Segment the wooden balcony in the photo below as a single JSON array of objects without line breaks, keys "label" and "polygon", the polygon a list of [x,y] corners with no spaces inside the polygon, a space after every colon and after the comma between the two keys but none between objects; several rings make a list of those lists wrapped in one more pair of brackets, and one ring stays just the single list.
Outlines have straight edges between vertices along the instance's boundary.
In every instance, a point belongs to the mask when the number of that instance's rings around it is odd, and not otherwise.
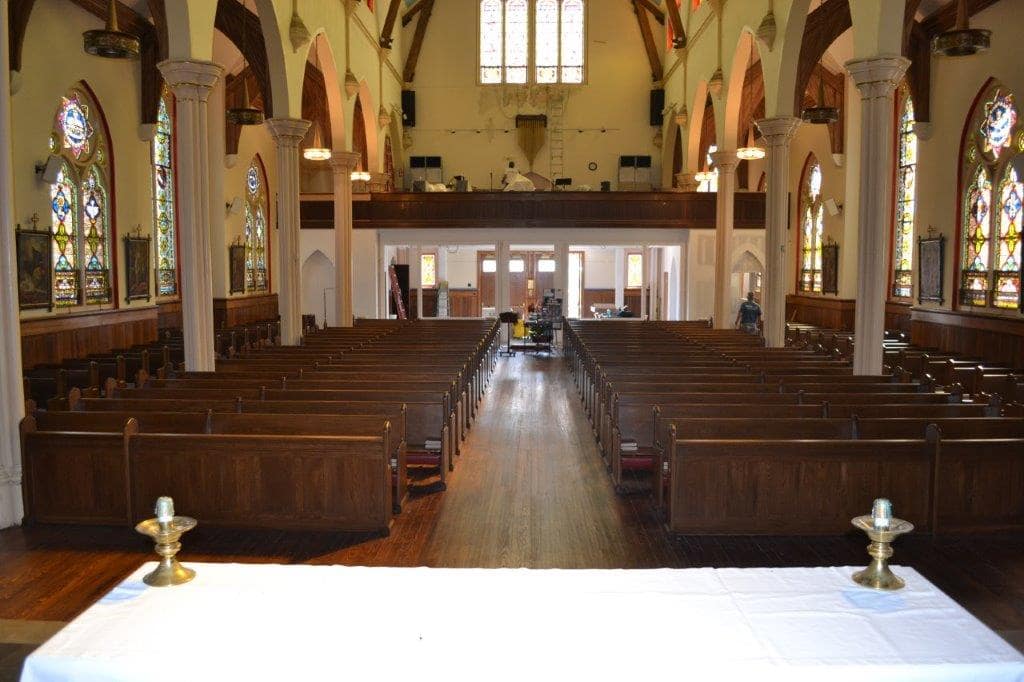
[{"label": "wooden balcony", "polygon": [[[358,195],[353,203],[354,227],[358,229],[543,228],[683,229],[715,229],[716,193],[642,192],[527,192],[400,193]],[[765,222],[765,194],[753,192],[736,192],[734,215],[736,229],[763,229]],[[329,197],[304,198],[301,205],[301,226],[306,229],[331,229],[333,225],[333,204]]]}]

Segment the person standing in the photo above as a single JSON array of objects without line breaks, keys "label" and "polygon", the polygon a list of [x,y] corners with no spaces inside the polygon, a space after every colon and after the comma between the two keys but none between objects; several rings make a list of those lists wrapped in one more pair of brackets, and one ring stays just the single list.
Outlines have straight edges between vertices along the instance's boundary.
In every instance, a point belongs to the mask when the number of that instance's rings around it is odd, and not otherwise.
[{"label": "person standing", "polygon": [[736,327],[750,334],[758,334],[758,323],[762,315],[762,311],[759,305],[754,300],[754,296],[753,292],[748,292],[746,299],[739,307],[735,323]]}]

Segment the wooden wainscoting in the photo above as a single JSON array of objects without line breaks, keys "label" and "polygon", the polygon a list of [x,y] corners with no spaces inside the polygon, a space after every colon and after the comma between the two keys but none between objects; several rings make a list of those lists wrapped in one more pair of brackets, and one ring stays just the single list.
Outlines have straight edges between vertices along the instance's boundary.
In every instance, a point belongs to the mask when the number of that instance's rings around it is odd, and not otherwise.
[{"label": "wooden wainscoting", "polygon": [[158,329],[181,329],[183,325],[182,316],[182,309],[180,301],[159,302],[157,308],[158,309],[157,322]]},{"label": "wooden wainscoting", "polygon": [[647,286],[647,310],[642,310],[642,297],[640,287],[634,288],[624,288],[624,305],[629,307],[634,316],[640,317],[649,313],[651,302],[651,289]]},{"label": "wooden wainscoting", "polygon": [[[424,318],[432,318],[437,317],[438,305],[438,299],[437,290],[432,288],[422,289],[423,293],[423,314]],[[409,307],[407,311],[409,319],[417,319],[418,316],[417,303],[419,289],[409,289]]]},{"label": "wooden wainscoting", "polygon": [[940,348],[945,351],[960,353],[970,357],[976,357],[991,363],[1007,364],[1017,368],[1024,367],[1024,319],[982,313],[916,307],[911,309],[911,338],[915,344]]},{"label": "wooden wainscoting", "polygon": [[615,304],[615,289],[583,289],[581,317],[585,319],[592,317],[590,307],[595,304]]},{"label": "wooden wainscoting", "polygon": [[479,293],[477,289],[455,289],[449,288],[449,317],[478,317],[482,314],[480,302]]},{"label": "wooden wainscoting", "polygon": [[843,299],[820,296],[796,295],[791,294],[786,297],[786,320],[809,324],[831,329],[852,331],[854,327],[855,313],[855,301],[851,299]]},{"label": "wooden wainscoting", "polygon": [[909,335],[911,331],[911,304],[890,301],[886,303],[885,318],[885,329],[899,331]]},{"label": "wooden wainscoting", "polygon": [[103,353],[139,344],[152,342],[157,339],[158,309],[154,307],[121,309],[52,316],[21,321],[22,360],[24,368],[30,368],[43,363],[59,363],[66,359],[84,357],[93,353]]},{"label": "wooden wainscoting", "polygon": [[266,320],[277,319],[279,314],[277,293],[227,298],[214,298],[213,303],[215,329],[240,325]]}]

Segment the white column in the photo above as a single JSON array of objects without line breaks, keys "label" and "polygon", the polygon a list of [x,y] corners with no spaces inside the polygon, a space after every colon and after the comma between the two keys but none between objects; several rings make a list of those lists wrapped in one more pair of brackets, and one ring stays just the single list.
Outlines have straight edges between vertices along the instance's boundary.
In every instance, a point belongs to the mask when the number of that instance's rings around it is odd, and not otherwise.
[{"label": "white column", "polygon": [[[625,264],[626,254],[625,249],[621,247],[614,248],[615,260],[614,269],[615,275],[614,292],[615,298],[614,302],[616,307],[621,309],[624,305],[625,301],[624,296],[624,291],[626,284],[626,262]],[[636,311],[638,315],[640,311]]]},{"label": "white column", "polygon": [[[360,160],[360,155],[355,152],[334,151],[331,162],[333,174],[334,202],[335,255],[335,299],[337,324],[342,327],[353,327],[353,297],[352,256],[353,221],[352,214],[352,191],[351,174]],[[390,283],[386,289],[385,302],[390,294]]]},{"label": "white column", "polygon": [[679,320],[689,320],[688,290],[687,281],[689,274],[689,236],[687,235],[685,239],[679,246],[678,298],[679,299],[678,310]]},{"label": "white column", "polygon": [[22,360],[15,255],[15,222],[13,196],[12,126],[9,45],[8,2],[0,2],[0,139],[8,140],[0,148],[0,350],[0,419],[2,419],[0,445],[0,529],[20,523],[23,515],[21,488],[21,453],[18,424],[24,415],[24,395],[22,385]]},{"label": "white column", "polygon": [[718,170],[718,186],[716,200],[716,247],[714,309],[714,328],[719,329],[732,328],[734,320],[731,279],[733,230],[734,230],[734,201],[736,178],[735,172],[738,160],[735,151],[717,151],[712,156],[715,166]]},{"label": "white column", "polygon": [[496,266],[495,289],[495,303],[498,314],[510,310],[511,306],[510,295],[510,277],[509,272],[510,250],[510,246],[508,242],[500,241],[496,243]]},{"label": "white column", "polygon": [[417,301],[416,304],[416,319],[423,319],[423,298],[422,275],[422,260],[421,258],[423,250],[421,246],[414,246],[409,248],[409,266],[410,288],[416,290]]},{"label": "white column", "polygon": [[767,190],[766,195],[766,261],[763,275],[762,298],[764,336],[767,347],[783,347],[785,342],[786,259],[786,239],[789,216],[789,156],[791,140],[800,123],[800,119],[791,117],[776,117],[757,121],[757,125],[765,141],[766,149],[765,161]]},{"label": "white column", "polygon": [[[179,257],[185,364],[189,371],[211,371],[215,370],[211,236],[208,221],[212,208],[210,185],[209,127],[210,123],[208,102],[211,90],[224,70],[220,65],[205,60],[163,61],[157,66],[176,97],[176,121],[175,150],[178,206],[177,211],[181,250]],[[223,124],[218,117],[214,125]]]},{"label": "white column", "polygon": [[894,90],[911,62],[901,56],[879,56],[874,58],[851,60],[845,65],[861,94],[861,153],[858,225],[858,269],[855,331],[854,373],[861,375],[880,374],[882,370],[885,302],[887,298],[887,276],[892,174]]},{"label": "white column", "polygon": [[299,345],[302,337],[302,307],[299,235],[300,223],[299,211],[300,191],[299,149],[310,122],[302,119],[272,118],[265,122],[276,143],[278,186],[278,197],[277,208],[279,243],[279,264],[280,276],[278,280],[279,306],[281,321],[281,344],[290,346]]},{"label": "white column", "polygon": [[553,285],[556,290],[560,290],[564,306],[568,301],[568,292],[569,246],[568,242],[557,242],[554,246],[554,259],[556,264],[556,268]]},{"label": "white column", "polygon": [[642,265],[641,278],[640,307],[640,311],[633,311],[634,315],[641,318],[648,318],[648,290],[650,282],[649,273],[651,268],[650,259],[650,249],[646,246],[641,246],[641,261]]}]

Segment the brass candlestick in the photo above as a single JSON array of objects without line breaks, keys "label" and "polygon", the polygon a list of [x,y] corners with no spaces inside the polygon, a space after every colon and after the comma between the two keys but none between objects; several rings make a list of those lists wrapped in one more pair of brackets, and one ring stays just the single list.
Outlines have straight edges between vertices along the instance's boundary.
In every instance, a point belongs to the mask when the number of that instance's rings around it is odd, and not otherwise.
[{"label": "brass candlestick", "polygon": [[140,522],[136,527],[136,531],[152,538],[155,544],[155,552],[162,558],[157,567],[142,579],[147,585],[159,587],[184,584],[194,578],[196,572],[180,564],[175,557],[181,548],[180,537],[186,532],[194,528],[198,524],[194,518],[174,515],[173,500],[169,497],[162,497],[157,500],[155,511],[157,517]]},{"label": "brass candlestick", "polygon": [[901,535],[912,531],[914,527],[910,522],[891,516],[891,505],[888,500],[880,499],[875,501],[872,514],[857,517],[852,520],[854,527],[864,531],[872,542],[867,546],[867,551],[873,558],[870,564],[864,569],[853,574],[852,578],[856,583],[869,588],[884,590],[896,590],[905,587],[905,582],[891,571],[888,565],[889,560],[893,554],[891,543]]}]

